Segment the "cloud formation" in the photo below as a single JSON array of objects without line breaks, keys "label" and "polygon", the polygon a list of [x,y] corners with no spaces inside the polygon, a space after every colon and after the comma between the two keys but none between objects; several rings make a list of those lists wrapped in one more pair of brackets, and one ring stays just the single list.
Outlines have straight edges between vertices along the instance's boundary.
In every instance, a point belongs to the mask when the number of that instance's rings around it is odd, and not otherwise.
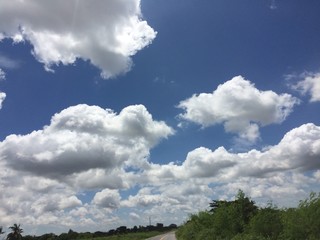
[{"label": "cloud formation", "polygon": [[35,131],[27,135],[9,135],[0,145],[0,154],[8,166],[13,169],[54,179],[65,179],[71,176],[76,176],[77,181],[82,182],[78,178],[81,176],[88,178],[92,173],[91,181],[99,177],[99,171],[101,171],[101,180],[105,179],[104,175],[105,171],[110,172],[115,171],[123,165],[134,166],[141,166],[145,164],[149,155],[149,150],[161,140],[173,134],[173,130],[163,122],[154,121],[144,106],[140,105],[129,106],[122,110],[118,115],[108,108],[106,110],[96,106],[89,106],[84,104],[67,108],[61,112],[53,116],[49,126],[45,126],[43,130]]},{"label": "cloud formation", "polygon": [[292,111],[294,106],[299,103],[299,100],[289,94],[278,94],[272,91],[259,91],[252,83],[241,76],[237,76],[226,82],[220,85],[211,93],[202,93],[180,102],[178,107],[185,111],[178,116],[182,119],[199,124],[203,127],[206,127],[218,124],[223,124],[226,132],[237,133],[240,138],[248,140],[250,142],[255,142],[260,136],[259,131],[259,127],[275,123],[282,123]]},{"label": "cloud formation", "polygon": [[100,0],[86,1],[82,0],[71,0],[66,2],[62,0],[58,0],[53,2],[48,0],[40,1],[35,0],[27,1],[14,0],[10,1],[1,0],[0,19],[0,38],[11,38],[15,42],[27,40],[33,45],[33,54],[38,60],[44,64],[47,70],[52,70],[53,65],[63,64],[65,65],[74,63],[77,58],[88,60],[94,65],[101,69],[101,75],[105,78],[110,78],[126,72],[130,70],[132,64],[131,57],[138,51],[150,44],[157,34],[142,18],[140,10],[140,0],[127,1],[121,0],[102,1]]},{"label": "cloud formation", "polygon": [[121,198],[119,192],[116,190],[105,189],[100,192],[97,192],[94,197],[92,201],[92,203],[97,205],[103,208],[114,209],[120,208],[119,207]]},{"label": "cloud formation", "polygon": [[20,64],[19,61],[16,61],[3,55],[1,55],[0,58],[0,67],[8,69],[14,69],[18,68]]},{"label": "cloud formation", "polygon": [[[66,226],[75,230],[85,229],[90,230],[105,226],[116,227],[123,224],[128,225],[144,224],[142,216],[157,216],[152,220],[166,223],[181,222],[186,215],[207,207],[212,199],[231,199],[240,187],[249,195],[266,202],[270,199],[281,205],[294,205],[296,200],[306,197],[311,187],[314,191],[319,190],[320,148],[320,127],[310,123],[302,125],[288,132],[277,145],[267,147],[263,150],[252,150],[241,153],[232,153],[222,147],[212,150],[204,147],[200,147],[189,152],[181,164],[172,163],[162,164],[153,163],[147,159],[150,148],[172,134],[173,130],[163,122],[155,121],[142,104],[126,107],[118,114],[109,109],[103,109],[96,106],[78,105],[65,109],[52,117],[50,125],[24,136],[14,135],[8,136],[0,145],[0,185],[2,189],[7,189],[0,196],[0,216],[4,224],[9,224],[19,217],[26,227],[35,225],[55,227],[58,231]],[[131,213],[129,219],[121,219],[114,215],[115,211]],[[131,194],[122,195],[120,191],[127,191]]]},{"label": "cloud formation", "polygon": [[302,76],[305,78],[301,81],[300,81],[295,85],[292,87],[302,93],[304,95],[310,95],[310,102],[316,102],[320,101],[320,73],[307,73]]},{"label": "cloud formation", "polygon": [[6,93],[2,92],[0,92],[0,110],[2,108],[2,104],[6,97]]},{"label": "cloud formation", "polygon": [[[164,171],[169,176],[174,176],[174,178],[183,180],[193,178],[213,178],[225,181],[226,180],[230,181],[240,177],[251,177],[266,178],[280,171],[298,171],[296,172],[312,171],[320,169],[320,127],[311,123],[302,125],[288,132],[278,144],[270,147],[263,151],[255,150],[255,149],[242,153],[232,153],[228,151],[223,147],[219,147],[213,151],[203,147],[198,148],[188,153],[186,160],[180,165],[173,164],[164,166],[154,165],[148,173],[154,176],[163,177]],[[169,175],[168,171],[172,172]]]},{"label": "cloud formation", "polygon": [[0,81],[3,80],[5,80],[6,76],[4,71],[0,68]]}]

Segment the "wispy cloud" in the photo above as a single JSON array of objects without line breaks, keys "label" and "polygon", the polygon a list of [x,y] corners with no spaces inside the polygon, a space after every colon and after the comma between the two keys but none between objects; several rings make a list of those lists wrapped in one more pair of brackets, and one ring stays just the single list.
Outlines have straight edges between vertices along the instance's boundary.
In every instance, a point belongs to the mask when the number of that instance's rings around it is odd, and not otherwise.
[{"label": "wispy cloud", "polygon": [[271,0],[270,7],[271,10],[274,10],[278,8],[276,2],[276,0]]},{"label": "wispy cloud", "polygon": [[5,69],[15,69],[19,67],[20,66],[20,62],[16,60],[14,60],[0,53],[0,67],[1,67]]},{"label": "wispy cloud", "polygon": [[3,80],[5,80],[6,76],[5,72],[0,68],[0,81]]}]

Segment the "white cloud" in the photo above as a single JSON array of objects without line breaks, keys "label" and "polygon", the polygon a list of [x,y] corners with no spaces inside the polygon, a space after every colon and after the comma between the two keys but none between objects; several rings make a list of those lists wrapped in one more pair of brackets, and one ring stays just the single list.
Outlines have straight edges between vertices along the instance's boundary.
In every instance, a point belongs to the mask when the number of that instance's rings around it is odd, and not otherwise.
[{"label": "white cloud", "polygon": [[109,78],[125,72],[129,71],[132,65],[130,57],[140,50],[150,44],[157,34],[142,18],[140,10],[140,0],[124,1],[126,0],[114,0],[106,1],[96,0],[90,1],[78,0],[62,1],[64,0],[50,1],[46,0],[40,1],[36,0],[26,1],[15,0],[9,1],[1,0],[0,19],[0,31],[2,38],[7,37],[11,38],[16,42],[27,40],[34,46],[33,53],[36,58],[45,65],[46,69],[52,69],[52,65],[65,64],[73,64],[78,57],[84,60],[90,60],[91,63],[101,69],[103,78]]},{"label": "white cloud", "polygon": [[205,147],[201,147],[188,153],[187,157],[182,166],[181,176],[185,175],[189,177],[211,177],[217,174],[223,169],[232,167],[235,163],[235,156],[229,153],[222,147],[218,148],[213,152]]},{"label": "white cloud", "polygon": [[292,111],[294,106],[299,103],[299,100],[288,94],[278,94],[272,91],[260,91],[249,81],[240,76],[237,76],[221,85],[212,93],[202,93],[198,95],[194,95],[190,98],[180,102],[178,107],[183,109],[185,112],[179,115],[182,119],[199,124],[203,127],[219,124],[223,124],[226,132],[237,133],[240,138],[253,142],[259,139],[259,126],[265,126],[270,124],[283,122]]},{"label": "white cloud", "polygon": [[31,210],[32,210],[38,215],[45,214],[43,213],[58,211],[79,206],[82,206],[82,202],[75,196],[67,196],[63,194],[59,193],[55,194],[50,194],[50,197],[44,195],[42,196],[38,196],[38,198],[32,203]]},{"label": "white cloud", "polygon": [[105,189],[100,192],[96,193],[93,199],[92,203],[97,205],[103,208],[114,209],[120,208],[119,207],[121,198],[119,193],[117,190],[113,190]]},{"label": "white cloud", "polygon": [[6,94],[4,92],[0,92],[0,110],[2,108],[2,104],[6,97]]},{"label": "white cloud", "polygon": [[[102,109],[96,106],[78,105],[66,109],[52,117],[50,125],[41,130],[35,131],[27,135],[9,135],[0,145],[0,157],[6,161],[7,165],[16,170],[47,177],[54,179],[62,179],[66,180],[75,179],[79,182],[83,182],[81,176],[91,180],[89,184],[99,184],[99,180],[104,180],[108,178],[105,173],[111,173],[124,166],[140,167],[144,165],[149,155],[149,150],[161,140],[173,134],[173,130],[163,122],[154,121],[144,106],[140,105],[130,106],[123,109],[118,115],[109,109]],[[99,169],[102,171],[99,178]],[[92,173],[92,179],[89,177]]]},{"label": "white cloud", "polygon": [[[116,227],[125,224],[125,220],[120,221],[118,217],[113,215],[112,211],[116,208],[120,207],[121,197],[118,190],[135,186],[137,182],[130,182],[137,169],[148,166],[148,157],[150,149],[157,144],[160,140],[173,134],[173,130],[163,122],[153,120],[151,114],[141,105],[137,105],[126,107],[118,114],[109,109],[103,109],[97,106],[79,105],[65,109],[52,117],[50,125],[46,126],[41,130],[35,131],[27,135],[10,135],[0,145],[0,188],[5,189],[0,196],[0,216],[3,224],[8,226],[18,218],[24,225],[24,229],[28,232],[36,226],[44,226],[38,233],[46,229],[64,231],[66,226],[76,230],[86,229],[96,231],[97,227]],[[103,188],[91,199],[85,195],[86,190],[96,191]],[[80,197],[84,195],[87,200],[83,203]]]},{"label": "white cloud", "polygon": [[[190,203],[182,207],[182,202],[186,203],[185,196],[189,197],[193,194],[195,199],[200,196],[218,199],[228,199],[232,198],[238,189],[242,189],[249,195],[256,199],[261,203],[265,203],[271,199],[281,206],[293,206],[298,203],[298,200],[305,198],[311,190],[316,191],[320,191],[319,183],[320,155],[320,127],[310,123],[303,125],[288,132],[278,144],[261,151],[255,149],[242,153],[231,153],[222,147],[212,150],[202,147],[196,149],[188,153],[186,159],[180,166],[172,163],[165,165],[151,164],[150,168],[142,174],[142,178],[147,179],[148,183],[157,186],[157,191],[152,195],[162,196],[162,199],[170,199],[172,205],[186,212],[195,207]],[[198,208],[203,209],[209,206],[204,203],[199,203]],[[149,194],[145,194],[151,199],[154,199]],[[172,198],[178,202],[173,204]],[[132,198],[136,200],[137,196]]]},{"label": "white cloud", "polygon": [[299,91],[303,94],[307,94],[311,96],[310,101],[311,102],[315,102],[320,101],[320,73],[305,73],[304,75],[303,73],[304,80],[301,81],[294,85],[293,88]]},{"label": "white cloud", "polygon": [[139,220],[140,218],[141,217],[137,214],[133,212],[132,211],[129,215],[132,220]]},{"label": "white cloud", "polygon": [[[56,229],[60,231],[71,228],[77,231],[94,231],[107,225],[112,228],[122,225],[146,225],[145,216],[152,216],[152,222],[175,223],[182,223],[187,215],[207,208],[212,199],[231,199],[240,187],[260,205],[271,199],[281,206],[292,206],[308,195],[310,190],[319,191],[320,147],[320,127],[311,123],[302,125],[288,132],[278,144],[261,150],[253,150],[241,153],[232,153],[222,147],[213,150],[202,147],[190,151],[182,163],[155,164],[147,161],[150,149],[163,139],[173,134],[173,130],[163,122],[153,120],[151,114],[141,105],[129,106],[118,113],[95,106],[78,105],[63,110],[52,117],[50,125],[26,135],[10,135],[0,145],[0,188],[5,189],[0,196],[0,217],[4,226],[9,225],[16,219],[20,219],[26,232],[38,225],[45,229]],[[125,190],[130,194],[121,194]],[[123,215],[129,216],[124,220]]]},{"label": "white cloud", "polygon": [[0,81],[3,80],[5,80],[6,76],[5,72],[0,68]]},{"label": "white cloud", "polygon": [[253,150],[243,153],[230,153],[224,147],[220,147],[213,151],[203,147],[198,148],[188,153],[186,160],[180,165],[168,164],[170,165],[160,165],[152,164],[151,168],[148,170],[148,174],[162,178],[165,174],[181,180],[192,178],[213,178],[220,181],[229,181],[235,178],[242,177],[251,177],[266,178],[277,172],[284,171],[296,171],[300,172],[309,171],[320,169],[320,127],[310,123],[303,125],[288,132],[278,144],[263,151]]},{"label": "white cloud", "polygon": [[[2,54],[1,53],[0,60],[0,67],[8,69],[14,69],[18,68],[20,64],[19,61],[14,60],[5,56]],[[0,72],[0,77],[1,75],[1,70]]]},{"label": "white cloud", "polygon": [[[6,93],[0,91],[0,109],[2,109],[2,106],[4,101],[6,97]],[[0,67],[0,81],[5,79],[5,74]]]}]

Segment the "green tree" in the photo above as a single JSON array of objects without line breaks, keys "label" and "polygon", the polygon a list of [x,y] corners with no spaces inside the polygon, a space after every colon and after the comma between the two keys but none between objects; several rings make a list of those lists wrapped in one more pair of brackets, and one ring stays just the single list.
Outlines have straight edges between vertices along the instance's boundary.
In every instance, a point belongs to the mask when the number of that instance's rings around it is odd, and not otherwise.
[{"label": "green tree", "polygon": [[77,239],[79,234],[71,229],[70,228],[67,234],[68,238],[69,239]]},{"label": "green tree", "polygon": [[210,209],[211,207],[210,212],[215,213],[218,208],[219,210],[219,208],[227,206],[232,204],[232,202],[224,200],[213,200],[209,205]]},{"label": "green tree", "polygon": [[213,221],[212,215],[211,213],[204,211],[191,215],[189,219],[184,225],[180,227],[176,233],[176,235],[178,239],[189,240],[206,239],[203,235],[208,229],[212,229],[213,224],[212,219]]},{"label": "green tree", "polygon": [[282,235],[283,239],[298,240],[313,240],[320,239],[320,220],[319,222],[320,216],[320,192],[318,195],[315,193],[311,193],[309,197],[305,200],[300,202],[298,208],[294,209],[288,209],[284,212],[283,217],[284,230]]},{"label": "green tree", "polygon": [[22,239],[22,235],[21,235],[23,231],[24,230],[20,227],[20,223],[18,226],[16,223],[12,226],[8,228],[11,229],[11,233],[8,234],[7,239],[8,240],[20,240]]},{"label": "green tree", "polygon": [[281,211],[270,205],[267,208],[259,209],[258,213],[252,218],[249,225],[249,232],[256,236],[260,236],[264,237],[268,239],[276,240],[279,236],[283,229],[283,226],[281,216]]},{"label": "green tree", "polygon": [[247,197],[242,190],[239,190],[234,201],[218,201],[212,202],[214,203],[209,206],[213,207],[214,222],[214,226],[216,230],[222,237],[229,238],[239,233],[243,233],[247,224],[248,224],[251,218],[256,214],[258,209],[254,202]]},{"label": "green tree", "polygon": [[238,214],[234,205],[235,204],[230,204],[230,202],[226,202],[225,204],[221,204],[214,212],[213,217],[213,226],[215,234],[217,237],[225,239],[230,239],[239,232],[239,225],[240,225],[239,221]]},{"label": "green tree", "polygon": [[230,239],[238,234],[243,233],[246,227],[250,220],[256,213],[258,209],[253,201],[246,197],[243,191],[239,190],[236,196],[234,201],[218,200],[214,200],[209,204],[210,210],[209,212],[202,212],[197,215],[192,215],[190,219],[186,224],[183,229],[184,236],[179,239]]},{"label": "green tree", "polygon": [[254,201],[250,200],[244,193],[242,190],[238,190],[238,192],[236,196],[236,200],[234,202],[235,207],[241,222],[242,222],[242,227],[241,231],[245,230],[243,229],[244,225],[248,224],[251,218],[256,214],[258,209]]}]

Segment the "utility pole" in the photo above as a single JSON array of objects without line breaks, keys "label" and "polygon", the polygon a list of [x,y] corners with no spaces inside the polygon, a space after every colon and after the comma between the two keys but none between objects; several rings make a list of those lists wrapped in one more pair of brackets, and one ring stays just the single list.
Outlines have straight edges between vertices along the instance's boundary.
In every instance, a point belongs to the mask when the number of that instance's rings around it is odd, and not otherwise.
[{"label": "utility pole", "polygon": [[151,226],[151,216],[149,216],[149,226]]}]

